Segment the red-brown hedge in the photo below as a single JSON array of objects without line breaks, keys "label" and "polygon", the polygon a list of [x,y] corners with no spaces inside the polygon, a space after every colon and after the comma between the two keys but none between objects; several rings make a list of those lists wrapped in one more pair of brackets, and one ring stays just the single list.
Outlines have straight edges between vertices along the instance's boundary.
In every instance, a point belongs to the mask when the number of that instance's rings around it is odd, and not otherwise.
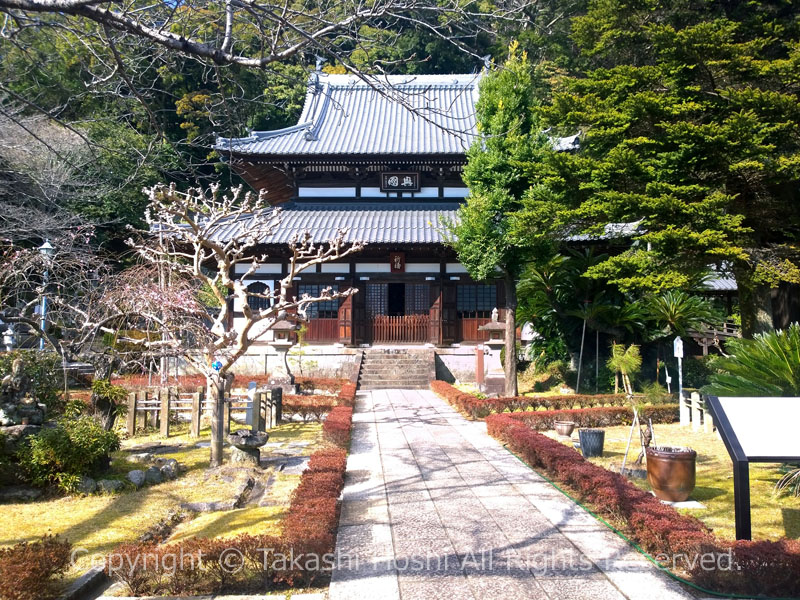
[{"label": "red-brown hedge", "polygon": [[307,469],[312,472],[339,472],[344,473],[346,468],[347,453],[344,449],[338,448],[330,448],[317,451],[311,455]]},{"label": "red-brown hedge", "polygon": [[326,439],[339,447],[347,449],[349,447],[353,408],[345,406],[337,406],[330,411],[323,424],[323,433]]},{"label": "red-brown hedge", "polygon": [[[505,443],[533,468],[544,470],[550,477],[570,487],[583,500],[589,503],[602,515],[622,521],[630,537],[658,559],[685,570],[695,582],[723,593],[793,597],[800,596],[800,545],[797,540],[782,540],[778,542],[730,542],[719,540],[698,520],[690,516],[680,514],[671,507],[662,503],[651,494],[636,487],[625,478],[587,461],[573,449],[534,431],[516,414],[490,415],[486,420],[488,432]],[[717,562],[710,566],[700,560],[703,556],[715,558]]]},{"label": "red-brown hedge", "polygon": [[340,405],[354,407],[355,401],[357,388],[356,383],[348,382],[343,384],[338,396]]},{"label": "red-brown hedge", "polygon": [[54,578],[62,576],[70,565],[71,553],[71,544],[58,538],[58,536],[46,536],[37,542],[23,542],[9,548],[0,549],[0,597],[4,600],[46,600],[58,596],[54,584]]},{"label": "red-brown hedge", "polygon": [[[506,413],[506,415],[539,431],[553,429],[555,421],[574,421],[577,427],[607,427],[631,424],[634,415],[630,407],[601,407],[565,410],[530,411]],[[655,423],[671,423],[677,421],[679,414],[679,404],[667,404],[663,405],[646,406],[640,409],[640,419],[651,419]]]},{"label": "red-brown hedge", "polygon": [[479,398],[471,394],[463,392],[443,381],[432,381],[431,386],[432,390],[465,415],[474,419],[483,419],[489,415],[512,411],[559,410],[572,409],[577,406],[581,408],[606,406],[611,407],[625,405],[626,396],[621,394],[591,395],[582,395],[578,394],[555,396],[523,396],[499,398]]},{"label": "red-brown hedge", "polygon": [[285,416],[295,415],[299,415],[305,422],[312,418],[317,421],[320,421],[324,415],[330,412],[337,404],[337,398],[333,396],[319,395],[284,395],[283,400],[282,411]]}]

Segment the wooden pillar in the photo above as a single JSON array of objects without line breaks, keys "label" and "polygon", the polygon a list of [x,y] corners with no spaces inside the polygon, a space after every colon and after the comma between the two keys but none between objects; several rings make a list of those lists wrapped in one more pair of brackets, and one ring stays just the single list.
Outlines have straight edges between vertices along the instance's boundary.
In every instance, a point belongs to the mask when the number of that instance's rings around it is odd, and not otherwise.
[{"label": "wooden pillar", "polygon": [[263,400],[264,394],[261,392],[253,392],[251,409],[252,413],[252,431],[256,432],[264,430],[263,407]]},{"label": "wooden pillar", "polygon": [[441,285],[437,284],[433,284],[430,288],[431,292],[431,302],[429,312],[429,342],[435,345],[441,345],[442,341],[442,302]]},{"label": "wooden pillar", "polygon": [[264,417],[263,422],[265,430],[270,429],[274,427],[274,412],[271,399],[271,393],[262,393],[261,396],[262,406],[263,404]]},{"label": "wooden pillar", "polygon": [[270,424],[270,428],[275,427],[279,424],[282,418],[282,388],[273,388],[270,393],[270,403],[271,407]]},{"label": "wooden pillar", "polygon": [[442,283],[441,312],[441,344],[446,345],[450,345],[457,342],[457,332],[458,326],[456,301],[457,295],[457,288],[454,282],[447,281]]},{"label": "wooden pillar", "polygon": [[136,422],[137,400],[137,393],[128,393],[128,408],[126,428],[129,436],[133,437],[136,432]]},{"label": "wooden pillar", "polygon": [[142,414],[142,424],[144,428],[151,426],[153,417],[149,416],[154,412],[147,410],[148,395],[148,391],[142,391],[137,394],[139,394],[137,402],[143,407]]},{"label": "wooden pillar", "polygon": [[196,391],[192,396],[191,417],[190,436],[196,439],[200,435],[202,411],[202,407],[204,399],[204,387],[198,387]]},{"label": "wooden pillar", "polygon": [[160,388],[158,393],[160,402],[159,412],[160,426],[160,435],[163,437],[169,437],[169,432],[170,428],[169,426],[170,404],[171,396],[169,388]]},{"label": "wooden pillar", "polygon": [[696,392],[692,392],[691,397],[691,413],[692,429],[697,432],[700,428],[701,414],[701,399],[699,393]]},{"label": "wooden pillar", "polygon": [[353,331],[354,333],[353,322],[353,296],[351,295],[344,299],[338,310],[338,327],[339,343],[349,346],[354,345]]}]

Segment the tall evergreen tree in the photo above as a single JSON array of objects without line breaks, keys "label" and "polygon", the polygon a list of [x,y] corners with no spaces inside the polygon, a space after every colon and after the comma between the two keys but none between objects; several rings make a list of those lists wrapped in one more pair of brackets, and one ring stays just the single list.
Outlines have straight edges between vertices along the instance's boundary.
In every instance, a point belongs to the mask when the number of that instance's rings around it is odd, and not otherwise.
[{"label": "tall evergreen tree", "polygon": [[[525,52],[521,52],[517,43],[511,43],[507,62],[501,68],[488,74],[480,84],[480,96],[476,107],[479,135],[468,152],[464,180],[470,189],[470,196],[459,212],[459,221],[451,227],[453,237],[452,244],[471,276],[478,280],[500,279],[504,282],[506,336],[505,357],[506,395],[516,395],[517,389],[515,351],[517,295],[516,286],[526,263],[553,255],[553,218],[560,208],[559,199],[551,195],[546,187],[539,183],[545,164],[544,158],[550,146],[549,139],[542,132],[535,110],[537,91],[541,84],[535,75]],[[519,217],[523,205],[530,209],[523,223]]]},{"label": "tall evergreen tree", "polygon": [[800,283],[797,239],[800,232],[800,205],[797,201],[800,159],[800,21],[791,1],[741,2],[713,2],[706,0],[595,0],[584,16],[572,20],[572,38],[581,53],[582,70],[560,80],[543,115],[546,124],[563,133],[583,132],[581,150],[573,155],[562,155],[555,161],[561,176],[549,179],[550,188],[581,203],[571,217],[589,231],[604,223],[641,220],[640,235],[632,248],[590,269],[589,274],[617,284],[624,290],[659,290],[688,287],[692,277],[714,264],[735,274],[739,289],[743,323],[748,334],[771,326],[769,287],[781,281]]}]

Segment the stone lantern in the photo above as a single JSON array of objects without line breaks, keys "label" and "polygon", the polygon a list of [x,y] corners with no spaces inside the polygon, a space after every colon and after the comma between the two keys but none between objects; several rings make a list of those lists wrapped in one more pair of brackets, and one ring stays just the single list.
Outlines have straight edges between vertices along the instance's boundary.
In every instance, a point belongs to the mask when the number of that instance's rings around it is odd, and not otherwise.
[{"label": "stone lantern", "polygon": [[289,394],[297,394],[297,388],[294,377],[289,367],[288,358],[288,351],[294,344],[293,333],[301,328],[298,324],[285,319],[276,322],[270,329],[273,333],[273,338],[269,343],[275,350],[278,359],[270,372],[269,383],[270,387],[278,387],[282,388],[284,393]]},{"label": "stone lantern", "polygon": [[499,396],[505,391],[505,375],[500,358],[501,351],[505,344],[505,322],[500,322],[498,309],[494,308],[492,312],[492,320],[477,329],[488,332],[489,338],[484,344],[488,351],[485,358],[487,372],[480,387],[482,392],[490,396]]}]

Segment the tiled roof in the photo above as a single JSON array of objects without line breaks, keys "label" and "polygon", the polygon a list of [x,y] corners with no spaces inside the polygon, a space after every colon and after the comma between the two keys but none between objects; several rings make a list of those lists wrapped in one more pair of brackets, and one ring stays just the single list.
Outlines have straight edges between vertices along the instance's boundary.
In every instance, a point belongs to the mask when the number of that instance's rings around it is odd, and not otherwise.
[{"label": "tiled roof", "polygon": [[218,150],[245,155],[268,155],[275,156],[368,154],[373,155],[424,154],[464,154],[476,133],[475,106],[478,96],[479,74],[459,75],[412,75],[376,77],[368,83],[356,76],[315,73],[311,77],[303,110],[297,125],[274,131],[254,132],[243,138],[218,138],[215,146]]},{"label": "tiled roof", "polygon": [[[273,234],[262,241],[266,244],[286,244],[294,237],[308,231],[315,242],[325,242],[333,238],[339,229],[347,229],[345,241],[375,244],[440,244],[445,240],[442,234],[445,220],[455,220],[459,204],[455,202],[401,203],[383,203],[347,202],[339,204],[308,202],[293,202],[281,206],[281,222]],[[217,230],[218,239],[229,239],[249,223],[248,219],[241,219]]]},{"label": "tiled roof", "polygon": [[587,234],[583,233],[568,235],[565,241],[575,242],[602,241],[616,239],[627,239],[639,234],[643,233],[639,228],[641,220],[633,222],[625,223],[611,223],[605,224],[602,233],[594,234]]},{"label": "tiled roof", "polygon": [[711,271],[713,272],[703,281],[702,286],[704,290],[715,292],[734,292],[738,290],[738,286],[736,280],[733,276]]}]

